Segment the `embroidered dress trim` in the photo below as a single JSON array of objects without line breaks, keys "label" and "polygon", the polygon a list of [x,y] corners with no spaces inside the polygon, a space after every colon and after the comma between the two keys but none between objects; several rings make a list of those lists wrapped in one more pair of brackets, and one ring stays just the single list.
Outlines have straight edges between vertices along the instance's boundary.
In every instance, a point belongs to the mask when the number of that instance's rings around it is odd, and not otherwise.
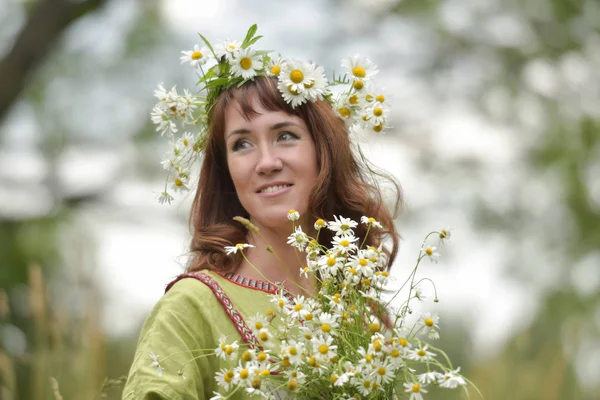
[{"label": "embroidered dress trim", "polygon": [[243,341],[248,344],[251,348],[255,346],[262,349],[257,339],[240,314],[235,308],[233,304],[221,287],[212,277],[204,273],[197,272],[195,273],[185,273],[180,275],[174,280],[168,284],[165,290],[165,294],[177,281],[187,277],[196,279],[207,285],[212,291],[219,302],[233,323],[236,329],[239,333]]},{"label": "embroidered dress trim", "polygon": [[293,301],[293,295],[279,282],[274,282],[275,284],[265,281],[247,277],[233,273],[224,274],[224,275],[218,274],[232,283],[236,284],[243,287],[262,291],[267,293],[274,294],[279,292],[280,288],[284,288],[283,294],[288,300]]}]

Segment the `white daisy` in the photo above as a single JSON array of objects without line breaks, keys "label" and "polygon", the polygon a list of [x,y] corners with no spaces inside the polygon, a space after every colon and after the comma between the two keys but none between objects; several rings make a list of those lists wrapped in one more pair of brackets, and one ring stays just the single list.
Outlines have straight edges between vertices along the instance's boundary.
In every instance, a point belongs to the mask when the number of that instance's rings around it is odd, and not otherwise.
[{"label": "white daisy", "polygon": [[352,229],[357,227],[358,223],[349,218],[334,216],[334,221],[328,221],[328,229],[334,231],[336,236],[347,236],[355,234]]},{"label": "white daisy", "polygon": [[267,62],[266,67],[266,74],[269,76],[277,76],[280,74],[284,60],[280,57],[276,58],[278,59],[271,59]]},{"label": "white daisy", "polygon": [[249,48],[244,49],[240,48],[238,51],[234,52],[231,61],[231,72],[233,76],[237,76],[247,80],[256,76],[263,67],[263,62],[260,56],[253,50]]},{"label": "white daisy", "polygon": [[379,126],[385,126],[387,121],[387,116],[390,110],[381,103],[377,102],[370,107],[366,109],[366,119],[372,127]]},{"label": "white daisy", "polygon": [[229,390],[229,388],[235,383],[233,383],[235,376],[235,374],[233,370],[225,368],[224,368],[215,374],[215,381],[216,379],[218,385],[222,386],[225,390]]},{"label": "white daisy", "polygon": [[297,221],[300,217],[300,216],[299,212],[293,209],[290,209],[287,216],[290,221]]},{"label": "white daisy", "polygon": [[376,228],[382,228],[382,226],[378,221],[371,217],[363,216],[361,218],[361,223],[365,223],[363,224],[369,225]]},{"label": "white daisy", "polygon": [[168,203],[170,206],[171,202],[175,199],[166,191],[162,191],[157,197],[158,200],[160,204]]},{"label": "white daisy", "polygon": [[420,383],[424,385],[428,385],[439,380],[444,375],[436,371],[432,371],[434,372],[429,372],[418,375],[417,378],[419,382]]},{"label": "white daisy", "polygon": [[228,60],[226,61],[231,61],[234,52],[240,48],[242,44],[240,41],[230,40],[225,40],[225,41],[214,46],[215,54],[219,60],[224,57]]},{"label": "white daisy", "polygon": [[284,100],[288,105],[289,103],[291,107],[294,108],[303,104],[307,102],[309,99],[307,96],[308,92],[304,91],[300,91],[293,89],[291,85],[286,85],[281,79],[278,84],[278,88],[281,93]]},{"label": "white daisy", "polygon": [[342,61],[342,67],[347,68],[351,75],[354,80],[367,81],[371,79],[379,72],[376,65],[367,58],[357,55],[348,58]]},{"label": "white daisy", "polygon": [[418,349],[410,350],[407,353],[408,358],[415,361],[419,361],[423,362],[431,360],[435,355],[434,353],[427,351],[427,345],[425,345],[425,346]]},{"label": "white daisy", "polygon": [[287,60],[281,67],[281,71],[278,77],[280,84],[282,84],[291,91],[302,93],[305,90],[306,86],[310,86],[314,84],[315,76],[315,69],[314,64],[308,62],[304,62],[296,60]]},{"label": "white daisy", "polygon": [[330,253],[320,257],[318,263],[318,267],[319,265],[321,271],[324,275],[324,277],[335,275],[339,269],[342,269],[344,265],[344,257],[339,257],[334,253]]},{"label": "white daisy", "polygon": [[234,246],[225,246],[226,254],[228,255],[232,254],[236,254],[239,251],[241,251],[246,248],[251,248],[256,247],[250,244],[245,244],[239,243]]},{"label": "white daisy", "polygon": [[405,392],[411,393],[409,400],[423,400],[422,392],[423,393],[427,393],[427,392],[421,384],[417,383],[413,383],[407,382],[408,383],[403,383],[404,389],[405,387]]},{"label": "white daisy", "polygon": [[431,246],[424,244],[422,245],[421,251],[428,257],[429,257],[430,261],[433,262],[437,263],[438,260],[440,256],[441,256],[439,252],[437,252],[437,247],[435,246]]},{"label": "white daisy", "polygon": [[189,63],[192,68],[198,68],[203,65],[208,61],[210,52],[206,46],[201,48],[197,45],[195,45],[192,51],[181,51],[182,54],[180,58],[182,64],[185,63]]},{"label": "white daisy", "polygon": [[190,190],[189,186],[188,185],[189,178],[187,174],[183,173],[179,173],[172,181],[171,190],[175,191],[176,192],[185,192]]},{"label": "white daisy", "polygon": [[358,246],[354,243],[358,241],[358,237],[351,235],[346,235],[341,237],[335,236],[331,242],[334,246],[332,250],[342,255],[346,255],[349,253],[358,249]]},{"label": "white daisy", "polygon": [[438,383],[441,387],[450,389],[454,389],[460,385],[465,385],[466,383],[465,379],[457,373],[460,371],[460,367],[453,371],[449,371],[444,374],[439,378]]},{"label": "white daisy", "polygon": [[305,83],[304,86],[304,93],[307,98],[312,101],[322,100],[323,96],[327,94],[327,89],[328,81],[325,75],[324,70],[322,66],[316,66],[312,72],[312,83],[309,84]]},{"label": "white daisy", "polygon": [[157,367],[157,370],[158,376],[162,376],[163,374],[163,369],[159,361],[159,355],[156,354],[150,351],[149,356],[152,360],[152,362],[150,365],[151,368],[156,367]]},{"label": "white daisy", "polygon": [[337,345],[333,345],[333,337],[331,336],[323,337],[325,336],[320,336],[311,340],[313,348],[313,354],[315,358],[319,361],[325,362],[329,361],[332,357],[336,356]]},{"label": "white daisy", "polygon": [[258,313],[256,315],[248,319],[248,324],[253,330],[258,331],[268,326],[269,322],[268,318],[265,315]]}]

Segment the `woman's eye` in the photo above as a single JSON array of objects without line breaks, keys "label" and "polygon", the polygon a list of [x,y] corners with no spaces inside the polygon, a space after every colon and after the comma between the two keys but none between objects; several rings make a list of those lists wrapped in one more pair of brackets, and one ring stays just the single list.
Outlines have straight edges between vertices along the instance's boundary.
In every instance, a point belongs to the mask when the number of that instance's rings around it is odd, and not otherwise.
[{"label": "woman's eye", "polygon": [[300,138],[295,134],[290,132],[283,132],[279,135],[278,140],[288,141],[289,140],[296,139]]},{"label": "woman's eye", "polygon": [[234,143],[232,147],[232,151],[236,151],[244,149],[248,147],[249,146],[249,142],[248,141],[244,139],[240,139]]}]

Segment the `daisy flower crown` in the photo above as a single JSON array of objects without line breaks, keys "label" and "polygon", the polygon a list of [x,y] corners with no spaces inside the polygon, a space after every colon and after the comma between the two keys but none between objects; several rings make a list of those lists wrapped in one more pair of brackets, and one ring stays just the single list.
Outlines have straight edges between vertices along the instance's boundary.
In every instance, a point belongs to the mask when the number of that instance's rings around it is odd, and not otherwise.
[{"label": "daisy flower crown", "polygon": [[171,148],[161,161],[163,168],[168,173],[164,189],[158,196],[159,203],[170,203],[173,199],[172,193],[188,191],[192,167],[203,152],[208,135],[208,127],[212,110],[220,94],[233,86],[239,87],[259,76],[275,76],[278,81],[278,88],[285,102],[293,108],[299,107],[310,101],[325,100],[331,104],[336,114],[346,122],[349,131],[372,131],[381,134],[386,130],[389,111],[383,89],[374,85],[373,78],[378,72],[377,66],[368,59],[357,55],[343,60],[341,65],[346,70],[345,74],[333,75],[332,80],[327,79],[323,67],[310,62],[271,56],[269,51],[257,50],[252,47],[262,36],[256,36],[257,25],[253,25],[249,29],[243,41],[229,40],[213,45],[200,33],[204,46],[195,45],[193,49],[181,52],[180,62],[196,70],[199,77],[197,83],[198,91],[193,94],[185,88],[181,95],[174,86],[168,91],[161,82],[153,94],[159,101],[151,111],[151,120],[156,126],[156,131],[170,139]]}]

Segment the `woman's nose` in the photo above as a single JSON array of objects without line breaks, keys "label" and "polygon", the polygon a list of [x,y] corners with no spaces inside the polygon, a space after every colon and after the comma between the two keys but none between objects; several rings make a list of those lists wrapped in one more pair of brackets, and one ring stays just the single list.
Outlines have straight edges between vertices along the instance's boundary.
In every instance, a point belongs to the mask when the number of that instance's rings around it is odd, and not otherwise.
[{"label": "woman's nose", "polygon": [[260,154],[255,169],[256,172],[260,174],[269,174],[273,172],[281,170],[283,166],[282,160],[274,150],[266,148],[260,150]]}]

